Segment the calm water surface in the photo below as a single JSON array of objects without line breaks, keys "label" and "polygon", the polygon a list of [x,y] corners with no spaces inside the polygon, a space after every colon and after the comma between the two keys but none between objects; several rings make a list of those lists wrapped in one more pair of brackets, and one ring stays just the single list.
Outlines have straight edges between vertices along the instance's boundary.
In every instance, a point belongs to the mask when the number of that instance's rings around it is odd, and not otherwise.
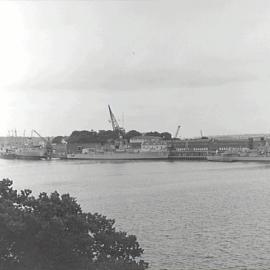
[{"label": "calm water surface", "polygon": [[144,259],[151,263],[151,269],[166,269],[170,270],[195,269],[270,269],[270,164],[242,163],[173,162],[121,162],[57,161],[26,161],[0,160],[0,177],[8,177],[14,180],[15,189],[31,188],[35,195],[42,191],[51,192],[56,190],[61,193],[68,192],[77,198],[84,211],[99,212],[111,218],[115,218],[117,227],[137,236],[140,244],[145,250]]}]

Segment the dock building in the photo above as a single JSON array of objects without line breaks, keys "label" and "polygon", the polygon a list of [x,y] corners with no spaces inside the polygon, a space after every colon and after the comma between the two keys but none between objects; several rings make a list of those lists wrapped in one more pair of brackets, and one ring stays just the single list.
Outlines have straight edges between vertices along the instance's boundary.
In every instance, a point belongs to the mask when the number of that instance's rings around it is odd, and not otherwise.
[{"label": "dock building", "polygon": [[240,151],[246,149],[258,149],[265,146],[270,140],[266,137],[254,137],[250,138],[246,137],[247,138],[239,137],[241,138],[229,137],[223,137],[215,138],[206,138],[184,139],[183,140],[177,139],[171,140],[169,144],[170,152],[170,159],[198,160],[202,160],[206,159],[207,155],[219,152],[219,153],[224,152],[230,150],[236,150]]}]

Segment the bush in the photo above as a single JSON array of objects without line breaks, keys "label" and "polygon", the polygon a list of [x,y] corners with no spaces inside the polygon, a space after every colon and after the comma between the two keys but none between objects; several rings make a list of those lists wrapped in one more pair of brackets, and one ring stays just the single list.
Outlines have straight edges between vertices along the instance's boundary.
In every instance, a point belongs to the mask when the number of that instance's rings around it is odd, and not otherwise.
[{"label": "bush", "polygon": [[67,194],[59,195],[56,191],[49,196],[45,193],[41,193],[37,198],[31,195],[31,190],[23,190],[19,193],[11,187],[13,183],[10,179],[3,179],[0,183],[0,269],[3,270],[80,270],[145,270],[149,265],[140,259],[143,252],[139,245],[135,236],[116,230],[114,226],[115,221],[96,213],[94,214],[82,212],[81,208],[74,198]]}]

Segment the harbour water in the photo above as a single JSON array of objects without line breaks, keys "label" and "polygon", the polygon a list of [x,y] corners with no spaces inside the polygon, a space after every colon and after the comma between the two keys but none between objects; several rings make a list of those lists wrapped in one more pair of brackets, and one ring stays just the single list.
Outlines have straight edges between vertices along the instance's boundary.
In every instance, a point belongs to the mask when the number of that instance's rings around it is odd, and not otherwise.
[{"label": "harbour water", "polygon": [[161,161],[111,162],[77,161],[42,161],[0,160],[0,178],[8,177],[14,181],[14,187],[18,189],[31,188],[35,195],[42,191],[51,192],[56,190],[62,193],[68,192],[78,200],[84,211],[99,212],[111,218],[115,218],[117,227],[131,234],[137,235],[139,243],[144,249],[144,259],[150,263],[151,269],[159,270],[164,269],[172,270],[211,269],[269,269],[270,261],[270,164],[244,163],[176,162]]}]

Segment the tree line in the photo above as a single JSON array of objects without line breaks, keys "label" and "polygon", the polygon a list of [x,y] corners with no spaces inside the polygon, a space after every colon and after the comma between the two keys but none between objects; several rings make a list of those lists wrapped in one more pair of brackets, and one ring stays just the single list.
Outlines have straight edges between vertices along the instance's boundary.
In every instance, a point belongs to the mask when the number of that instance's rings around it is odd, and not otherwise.
[{"label": "tree line", "polygon": [[[53,139],[51,143],[61,143],[63,139],[68,143],[72,144],[73,143],[105,143],[118,139],[119,135],[117,132],[110,130],[103,130],[95,131],[91,130],[91,131],[84,130],[82,131],[73,131],[69,137],[58,136]],[[170,133],[168,132],[161,132],[154,131],[143,133],[140,132],[135,130],[133,130],[126,132],[123,136],[123,138],[129,141],[132,137],[139,136],[143,134],[146,136],[154,136],[162,138],[166,140],[170,140],[172,137]]]}]

